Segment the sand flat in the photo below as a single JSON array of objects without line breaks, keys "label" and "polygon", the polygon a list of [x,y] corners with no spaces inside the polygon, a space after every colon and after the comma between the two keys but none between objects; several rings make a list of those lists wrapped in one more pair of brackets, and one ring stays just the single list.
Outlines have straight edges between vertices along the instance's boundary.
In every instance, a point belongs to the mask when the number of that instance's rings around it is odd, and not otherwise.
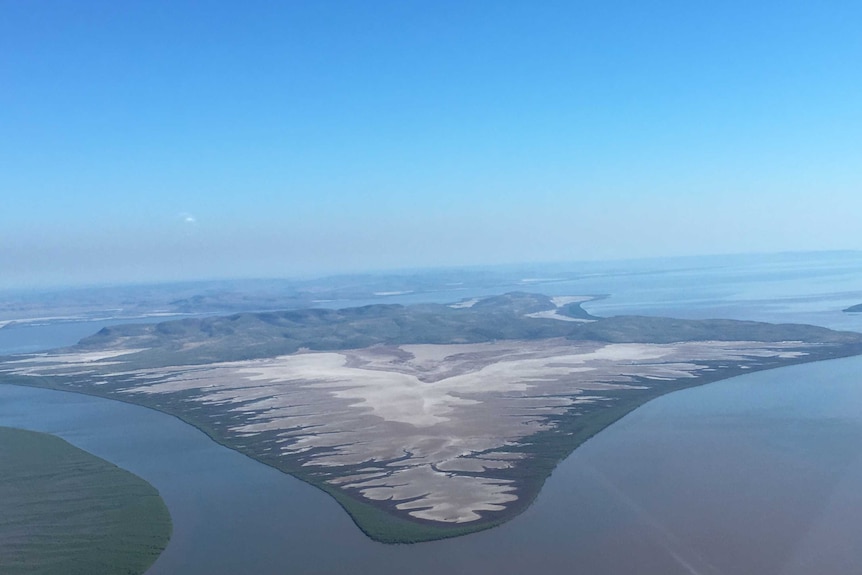
[{"label": "sand flat", "polygon": [[391,501],[399,511],[422,521],[461,524],[477,521],[486,513],[502,510],[518,499],[517,485],[499,474],[529,462],[526,454],[510,451],[538,432],[554,429],[554,417],[610,400],[601,393],[644,389],[645,380],[657,386],[667,381],[698,377],[718,362],[747,366],[767,358],[794,358],[803,353],[800,342],[759,343],[706,341],[666,344],[576,342],[560,339],[467,344],[386,346],[331,352],[303,352],[271,358],[200,365],[124,370],[109,365],[135,350],[56,355],[36,355],[6,367],[16,373],[52,375],[60,365],[74,370],[99,368],[99,385],[110,385],[113,377],[124,383],[119,392],[129,396],[180,395],[187,404],[204,406],[231,419],[230,434],[251,440],[261,434],[276,434],[275,448],[283,457],[297,458],[302,467],[319,473],[329,483],[368,501]]}]

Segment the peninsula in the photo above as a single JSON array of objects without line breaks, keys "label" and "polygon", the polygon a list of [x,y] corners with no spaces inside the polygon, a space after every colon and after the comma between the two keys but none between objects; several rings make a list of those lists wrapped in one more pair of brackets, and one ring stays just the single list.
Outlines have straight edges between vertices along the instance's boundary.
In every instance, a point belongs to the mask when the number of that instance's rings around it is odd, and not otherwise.
[{"label": "peninsula", "polygon": [[0,381],[87,393],[143,405],[178,416],[224,445],[308,482],[331,494],[369,537],[385,542],[415,542],[461,535],[498,525],[527,509],[558,462],[588,438],[643,403],[662,394],[753,371],[862,353],[862,334],[796,324],[774,324],[729,320],[686,320],[638,316],[594,317],[580,307],[590,296],[555,297],[518,292],[448,304],[378,305],[341,309],[307,309],[108,327],[72,347],[48,353],[9,357],[0,362]]}]

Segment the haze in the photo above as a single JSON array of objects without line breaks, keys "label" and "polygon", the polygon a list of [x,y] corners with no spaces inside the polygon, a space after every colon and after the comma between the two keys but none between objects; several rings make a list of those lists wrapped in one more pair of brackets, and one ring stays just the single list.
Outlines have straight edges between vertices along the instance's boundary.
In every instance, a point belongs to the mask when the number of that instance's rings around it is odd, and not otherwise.
[{"label": "haze", "polygon": [[862,126],[862,37],[858,32],[862,6],[855,2],[725,2],[718,5],[683,2],[371,2],[49,2],[5,0],[0,8],[0,288],[148,280],[299,275],[370,269],[794,250],[862,249],[858,228]]}]

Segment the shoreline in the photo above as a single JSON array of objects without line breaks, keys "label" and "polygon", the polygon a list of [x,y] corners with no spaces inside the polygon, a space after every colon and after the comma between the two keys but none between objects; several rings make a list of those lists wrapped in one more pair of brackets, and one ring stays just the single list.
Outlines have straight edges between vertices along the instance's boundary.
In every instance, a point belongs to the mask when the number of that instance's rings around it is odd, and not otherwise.
[{"label": "shoreline", "polygon": [[422,520],[407,520],[390,514],[384,501],[378,505],[357,500],[338,488],[314,480],[313,473],[308,470],[285,464],[283,460],[255,452],[244,445],[241,438],[223,438],[213,429],[176,409],[154,401],[135,401],[110,393],[99,393],[95,390],[73,389],[45,382],[41,376],[0,376],[0,383],[75,393],[128,403],[172,416],[200,431],[216,443],[275,469],[292,476],[327,493],[347,512],[356,526],[367,536],[377,542],[389,544],[408,544],[457,537],[494,528],[518,516],[532,505],[547,479],[558,465],[579,447],[606,428],[655,398],[681,390],[705,385],[743,375],[788,366],[862,355],[862,344],[846,344],[825,354],[809,355],[746,369],[737,366],[726,367],[721,371],[712,371],[694,379],[677,379],[620,401],[611,406],[594,409],[587,415],[554,418],[558,427],[528,437],[532,446],[541,442],[543,449],[539,458],[534,452],[527,474],[521,476],[517,501],[502,512],[495,512],[474,523],[449,527]]}]

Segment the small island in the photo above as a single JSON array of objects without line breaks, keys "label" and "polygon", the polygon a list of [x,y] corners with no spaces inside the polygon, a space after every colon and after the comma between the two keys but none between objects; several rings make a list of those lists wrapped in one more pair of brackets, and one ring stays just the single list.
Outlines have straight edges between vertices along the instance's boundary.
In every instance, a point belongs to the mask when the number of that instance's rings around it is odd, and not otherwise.
[{"label": "small island", "polygon": [[553,468],[580,444],[633,409],[660,395],[753,371],[862,353],[862,334],[804,325],[727,320],[688,320],[639,316],[594,317],[580,306],[597,296],[554,297],[517,292],[447,304],[375,305],[342,309],[304,309],[109,327],[70,348],[0,360],[0,381],[87,393],[138,404],[173,414],[204,431],[218,442],[301,479],[333,495],[365,533],[381,542],[408,543],[457,536],[496,526],[518,515],[532,503]]},{"label": "small island", "polygon": [[842,311],[849,313],[862,313],[862,304],[858,304],[853,306],[852,306],[845,309]]},{"label": "small island", "polygon": [[0,549],[0,572],[6,575],[74,574],[99,575],[144,573],[166,547],[171,535],[171,519],[165,504],[154,487],[139,477],[95,456],[83,451],[52,435],[0,426]]}]

